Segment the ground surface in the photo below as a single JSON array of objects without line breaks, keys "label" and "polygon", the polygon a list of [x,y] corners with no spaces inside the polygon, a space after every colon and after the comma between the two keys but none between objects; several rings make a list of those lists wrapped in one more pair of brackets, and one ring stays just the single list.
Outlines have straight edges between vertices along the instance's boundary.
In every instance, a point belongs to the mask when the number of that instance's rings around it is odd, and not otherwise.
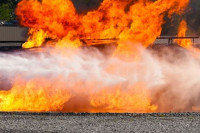
[{"label": "ground surface", "polygon": [[168,133],[175,132],[187,132],[185,133],[194,132],[200,132],[200,113],[181,113],[159,114],[74,114],[52,113],[0,113],[0,133],[7,132],[77,132],[81,132],[79,133],[86,132],[170,132]]}]

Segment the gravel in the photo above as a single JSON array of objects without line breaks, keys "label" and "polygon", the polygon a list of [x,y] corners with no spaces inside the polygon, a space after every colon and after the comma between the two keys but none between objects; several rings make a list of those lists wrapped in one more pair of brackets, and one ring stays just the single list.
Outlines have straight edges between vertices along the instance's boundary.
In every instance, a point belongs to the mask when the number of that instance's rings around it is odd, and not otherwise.
[{"label": "gravel", "polygon": [[12,112],[0,112],[0,133],[7,132],[65,132],[73,132],[77,133],[88,132],[131,132],[170,132],[168,133],[175,132],[200,132],[200,113],[164,113],[142,114],[118,114],[100,113],[98,114],[80,113],[34,113]]}]

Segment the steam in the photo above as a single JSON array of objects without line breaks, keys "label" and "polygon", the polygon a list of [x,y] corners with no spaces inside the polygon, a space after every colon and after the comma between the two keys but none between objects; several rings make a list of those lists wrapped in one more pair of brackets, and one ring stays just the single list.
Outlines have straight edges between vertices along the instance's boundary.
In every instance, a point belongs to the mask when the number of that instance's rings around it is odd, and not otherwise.
[{"label": "steam", "polygon": [[[12,88],[16,78],[20,78],[26,82],[38,78],[46,78],[49,82],[50,86],[58,86],[56,80],[62,80],[63,86],[69,93],[70,97],[65,103],[63,107],[60,111],[69,112],[75,111],[76,112],[147,112],[154,111],[158,112],[181,111],[197,111],[193,108],[200,106],[200,62],[198,58],[192,56],[190,52],[178,47],[165,47],[153,49],[146,49],[141,46],[138,46],[138,51],[142,54],[139,60],[133,59],[125,60],[118,57],[117,56],[105,55],[96,48],[62,49],[55,49],[47,48],[42,50],[42,52],[37,49],[33,50],[20,51],[12,53],[0,53],[0,90],[9,90]],[[115,94],[117,94],[112,98],[116,100],[118,104],[114,104],[111,99],[109,101],[108,98]],[[154,106],[158,109],[151,110]],[[117,93],[119,88],[120,94]],[[40,82],[38,82],[38,86],[40,86]],[[136,99],[135,95],[139,95]]]}]

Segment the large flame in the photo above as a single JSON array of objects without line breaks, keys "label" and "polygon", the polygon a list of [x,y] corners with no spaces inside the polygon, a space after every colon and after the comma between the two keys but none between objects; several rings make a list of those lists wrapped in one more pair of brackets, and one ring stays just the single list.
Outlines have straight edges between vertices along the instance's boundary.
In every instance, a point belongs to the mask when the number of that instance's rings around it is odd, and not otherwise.
[{"label": "large flame", "polygon": [[62,79],[60,79],[53,84],[47,80],[45,79],[39,78],[34,80],[28,81],[20,81],[18,80],[13,83],[13,87],[10,90],[6,91],[1,91],[0,94],[1,103],[0,104],[0,110],[3,111],[36,111],[34,112],[41,111],[49,111],[49,110],[53,111],[57,111],[62,110],[64,103],[69,100],[69,95],[64,87],[62,82],[60,80]]},{"label": "large flame", "polygon": [[[21,24],[32,29],[31,31],[32,36],[39,36],[33,34],[39,34],[43,41],[38,41],[30,37],[29,41],[24,46],[25,48],[41,46],[44,41],[46,37],[56,40],[66,39],[68,40],[91,39],[100,39],[111,38],[109,39],[117,38],[121,40],[130,40],[135,43],[141,43],[145,46],[147,46],[154,42],[155,40],[161,33],[164,16],[168,14],[169,18],[173,13],[181,13],[188,4],[189,0],[158,0],[153,2],[150,0],[141,0],[137,1],[133,0],[104,0],[100,6],[97,10],[91,11],[86,14],[78,14],[75,9],[72,2],[69,0],[54,0],[56,1],[42,0],[41,2],[37,0],[22,0],[18,5],[16,12]],[[42,30],[45,34],[41,35]],[[36,32],[32,32],[33,30]]]},{"label": "large flame", "polygon": [[[22,46],[25,48],[39,47],[44,45],[53,46],[53,50],[49,47],[41,51],[30,51],[13,55],[0,56],[2,62],[0,72],[1,76],[4,80],[8,79],[8,81],[0,83],[0,111],[35,111],[39,112],[44,111],[83,112],[146,112],[167,111],[179,109],[180,106],[168,109],[162,106],[163,102],[159,101],[155,102],[157,95],[165,95],[164,91],[156,91],[156,89],[162,86],[171,82],[168,78],[163,78],[163,75],[169,75],[173,78],[173,74],[165,72],[169,68],[161,66],[163,63],[158,61],[156,56],[154,57],[139,46],[147,47],[152,44],[161,33],[165,15],[171,16],[173,13],[181,14],[188,4],[190,0],[158,0],[154,1],[150,0],[104,0],[96,10],[90,11],[85,14],[78,14],[71,0],[44,0],[40,1],[36,0],[22,0],[18,5],[16,11],[17,16],[23,26],[30,28],[28,41]],[[103,55],[94,49],[90,48],[85,50],[84,47],[78,48],[86,44],[88,45],[101,44],[97,42],[91,43],[93,40],[100,41],[109,41],[105,44],[115,44],[116,48],[108,54]],[[182,22],[181,27],[185,27],[186,23]],[[181,32],[179,36],[183,36],[186,34]],[[171,68],[173,64],[166,62]],[[179,43],[181,46],[186,47],[185,44]]]}]

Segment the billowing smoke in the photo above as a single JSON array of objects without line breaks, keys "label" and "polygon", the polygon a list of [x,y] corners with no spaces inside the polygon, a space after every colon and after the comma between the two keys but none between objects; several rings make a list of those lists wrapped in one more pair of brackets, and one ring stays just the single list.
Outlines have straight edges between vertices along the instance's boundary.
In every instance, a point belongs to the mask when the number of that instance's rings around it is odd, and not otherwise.
[{"label": "billowing smoke", "polygon": [[200,95],[200,63],[198,57],[194,56],[189,52],[182,48],[176,47],[166,47],[151,49],[146,49],[138,45],[137,48],[141,56],[137,58],[129,58],[129,60],[116,56],[103,54],[97,48],[82,48],[70,50],[68,49],[56,49],[46,48],[41,53],[38,49],[34,50],[28,50],[12,53],[0,53],[0,86],[1,90],[7,90],[0,92],[0,96],[1,100],[0,105],[2,111],[52,111],[75,112],[158,112],[181,111],[198,111]]}]

